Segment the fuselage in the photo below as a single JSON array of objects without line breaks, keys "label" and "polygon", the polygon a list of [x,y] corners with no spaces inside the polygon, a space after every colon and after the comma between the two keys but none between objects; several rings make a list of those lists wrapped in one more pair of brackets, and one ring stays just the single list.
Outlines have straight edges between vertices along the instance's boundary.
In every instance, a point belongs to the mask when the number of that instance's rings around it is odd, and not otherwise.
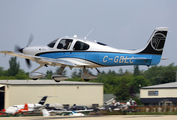
[{"label": "fuselage", "polygon": [[[49,58],[64,60],[77,63],[78,61],[78,65],[82,66],[82,63],[87,64],[87,67],[102,67],[128,65],[145,65],[149,66],[151,65],[155,65],[159,63],[161,58],[161,55],[146,54],[137,54],[142,50],[123,50],[110,47],[102,43],[96,42],[92,42],[87,40],[69,37],[64,37],[66,38],[60,38],[55,40],[48,44],[48,46],[43,46],[27,47],[23,49],[23,53],[25,54]],[[70,46],[66,49],[65,49],[59,45],[65,46],[64,40],[70,40]],[[80,46],[78,47],[77,45],[79,42]],[[144,60],[141,58],[145,58]]]},{"label": "fuselage", "polygon": [[15,114],[19,112],[21,110],[23,112],[28,112],[36,110],[39,108],[43,107],[43,105],[39,104],[27,104],[28,110],[22,110],[24,109],[24,105],[17,105],[11,106],[6,109],[4,109],[4,112],[8,114]]}]

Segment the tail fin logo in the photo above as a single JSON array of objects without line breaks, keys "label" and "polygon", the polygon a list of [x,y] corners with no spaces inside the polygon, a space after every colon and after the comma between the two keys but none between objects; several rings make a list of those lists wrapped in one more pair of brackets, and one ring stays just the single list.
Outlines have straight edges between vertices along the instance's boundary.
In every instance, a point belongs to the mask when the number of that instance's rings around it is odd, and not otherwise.
[{"label": "tail fin logo", "polygon": [[163,49],[166,37],[164,34],[160,33],[155,33],[155,34],[152,39],[151,44],[152,48],[157,51],[162,51]]}]

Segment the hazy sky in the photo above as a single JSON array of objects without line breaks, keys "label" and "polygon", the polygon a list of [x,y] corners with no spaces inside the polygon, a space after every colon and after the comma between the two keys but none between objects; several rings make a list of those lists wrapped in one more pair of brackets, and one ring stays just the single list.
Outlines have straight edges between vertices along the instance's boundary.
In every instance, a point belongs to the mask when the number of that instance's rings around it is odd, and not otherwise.
[{"label": "hazy sky", "polygon": [[[34,36],[34,39],[30,46],[39,45],[45,45],[57,38],[65,36],[71,36],[76,35],[80,37],[85,37],[89,31],[93,29],[92,33],[87,37],[88,39],[95,40],[105,43],[112,47],[124,49],[139,49],[144,47],[149,38],[153,31],[157,27],[169,27],[169,31],[167,36],[167,40],[165,45],[163,54],[162,58],[169,58],[165,61],[161,61],[159,65],[168,65],[172,63],[177,64],[177,53],[176,55],[177,47],[177,0],[108,0],[0,0],[0,51],[5,50],[14,51],[14,46],[17,45],[24,47],[27,45],[28,40],[31,32]],[[0,66],[5,69],[9,69],[9,60],[11,56],[7,55],[5,58],[3,54],[0,54]],[[32,68],[28,69],[25,63],[25,60],[21,58],[16,59],[20,62],[21,68],[27,72],[31,71],[40,65],[32,62]],[[37,71],[45,73],[47,70],[51,70],[55,71],[55,67],[42,68]],[[115,70],[117,72],[120,67],[111,67],[100,69],[106,71],[109,69]],[[133,66],[129,66],[125,67],[120,68],[126,69],[133,70]],[[139,67],[142,69],[147,69],[147,67]],[[71,72],[67,69],[68,74]]]}]

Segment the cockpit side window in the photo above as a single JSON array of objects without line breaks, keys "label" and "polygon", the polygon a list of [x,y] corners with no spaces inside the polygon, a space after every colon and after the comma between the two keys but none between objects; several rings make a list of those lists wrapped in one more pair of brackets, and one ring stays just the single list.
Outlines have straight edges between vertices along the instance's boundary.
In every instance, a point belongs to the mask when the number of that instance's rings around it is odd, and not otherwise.
[{"label": "cockpit side window", "polygon": [[48,47],[53,48],[58,39],[54,40],[47,45]]},{"label": "cockpit side window", "polygon": [[57,49],[62,49],[63,48],[63,44],[61,43],[59,43],[57,47]]},{"label": "cockpit side window", "polygon": [[89,49],[90,46],[87,44],[80,41],[77,41],[75,44],[73,49],[76,50],[85,50]]},{"label": "cockpit side window", "polygon": [[59,43],[57,47],[57,49],[69,49],[73,40],[71,39],[62,39]]}]

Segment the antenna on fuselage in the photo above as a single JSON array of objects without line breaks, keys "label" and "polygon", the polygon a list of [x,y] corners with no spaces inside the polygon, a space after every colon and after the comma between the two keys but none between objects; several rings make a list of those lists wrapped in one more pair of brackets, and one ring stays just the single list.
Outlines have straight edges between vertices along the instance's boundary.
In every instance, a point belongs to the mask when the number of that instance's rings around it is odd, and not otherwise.
[{"label": "antenna on fuselage", "polygon": [[85,40],[86,38],[93,30],[93,29],[84,37]]}]

